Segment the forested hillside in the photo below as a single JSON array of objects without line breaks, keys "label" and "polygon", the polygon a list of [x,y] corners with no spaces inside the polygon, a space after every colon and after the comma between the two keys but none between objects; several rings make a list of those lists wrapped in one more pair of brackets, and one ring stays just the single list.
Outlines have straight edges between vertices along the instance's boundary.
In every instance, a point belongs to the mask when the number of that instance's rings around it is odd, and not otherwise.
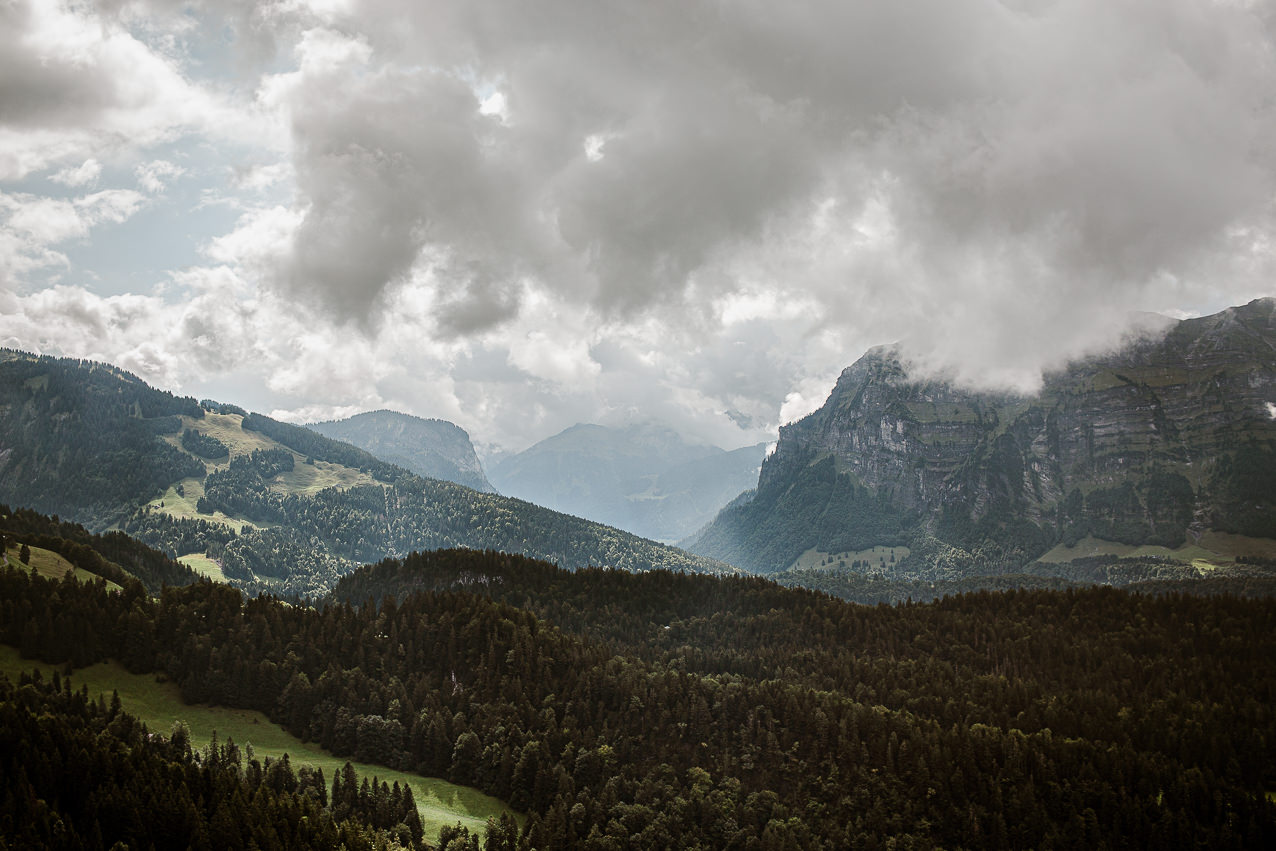
[{"label": "forested hillside", "polygon": [[867,608],[759,579],[591,569],[574,572],[499,552],[452,551],[384,561],[346,578],[323,609],[287,606],[208,583],[165,591],[159,599],[40,579],[12,570],[0,574],[0,639],[56,664],[80,647],[177,681],[188,699],[257,708],[295,733],[341,753],[473,784],[530,813],[520,848],[804,848],[901,847],[1268,847],[1276,840],[1276,700],[1276,601],[1132,594],[1111,588],[968,594],[924,605]]},{"label": "forested hillside", "polygon": [[180,415],[199,420],[204,412],[194,400],[153,389],[128,372],[100,363],[35,356],[6,349],[0,351],[0,501],[62,515],[100,530],[116,522],[176,480],[203,474],[204,464],[160,438],[181,431]]},{"label": "forested hillside", "polygon": [[16,685],[0,675],[0,847],[18,849],[188,848],[197,851],[346,848],[350,851],[385,851],[423,848],[421,827],[410,788],[364,780],[360,786],[351,770],[332,779],[331,793],[321,770],[293,769],[288,759],[257,761],[230,741],[193,752],[184,730],[150,731],[114,704],[92,701],[86,691],[72,691],[68,680],[25,679]]},{"label": "forested hillside", "polygon": [[81,525],[53,518],[28,509],[12,509],[0,503],[0,537],[57,552],[74,566],[122,585],[130,581],[139,581],[150,593],[158,593],[163,585],[186,585],[198,580],[198,575],[189,568],[126,534],[117,531],[99,535],[91,533]]},{"label": "forested hillside", "polygon": [[[6,350],[0,358],[0,500],[83,522],[93,533],[120,528],[171,558],[192,556],[213,561],[227,579],[248,590],[303,596],[322,595],[340,576],[362,563],[419,549],[460,546],[497,549],[551,560],[569,567],[605,565],[628,569],[730,570],[728,566],[589,521],[448,482],[416,476],[351,445],[229,405],[176,397],[149,387],[134,376],[104,364],[36,356]],[[148,587],[182,579],[157,577]]]}]

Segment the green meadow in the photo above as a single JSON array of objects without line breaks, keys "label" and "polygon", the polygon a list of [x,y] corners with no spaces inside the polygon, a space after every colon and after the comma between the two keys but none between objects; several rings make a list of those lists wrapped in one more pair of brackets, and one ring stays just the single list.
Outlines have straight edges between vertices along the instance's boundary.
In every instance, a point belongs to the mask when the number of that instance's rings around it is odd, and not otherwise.
[{"label": "green meadow", "polygon": [[[72,688],[87,686],[91,695],[104,694],[109,702],[112,692],[118,691],[123,708],[156,731],[168,734],[178,720],[189,726],[193,746],[206,747],[215,732],[220,743],[232,738],[240,747],[251,745],[256,758],[281,758],[286,752],[295,768],[305,764],[322,769],[327,783],[347,761],[290,734],[257,711],[205,705],[188,705],[182,702],[177,685],[149,675],[132,674],[116,662],[103,662],[72,672]],[[523,818],[498,800],[475,790],[442,780],[351,761],[360,775],[373,775],[389,783],[398,782],[412,787],[426,835],[435,840],[443,827],[459,823],[480,836],[485,833],[487,819],[509,811],[522,823]],[[21,658],[16,648],[0,645],[0,672],[16,681],[20,673],[39,670],[46,679],[65,668]]]},{"label": "green meadow", "polygon": [[1071,548],[1060,544],[1039,558],[1041,563],[1061,563],[1080,558],[1105,555],[1123,558],[1144,557],[1162,557],[1192,564],[1202,571],[1212,570],[1216,567],[1234,564],[1239,557],[1254,556],[1270,558],[1276,555],[1276,545],[1271,540],[1218,532],[1205,532],[1196,540],[1175,549],[1152,545],[1135,546],[1089,537],[1084,538]]},{"label": "green meadow", "polygon": [[[79,581],[94,581],[102,578],[93,573],[75,567],[60,554],[38,547],[30,547],[30,559],[26,569],[34,568],[38,574],[50,579],[61,580],[70,570]],[[5,559],[10,566],[23,567],[19,557],[21,542],[15,542],[4,551],[4,559],[0,559],[1,566]],[[121,587],[116,583],[105,579],[108,589],[118,591]]]},{"label": "green meadow", "polygon": [[227,581],[221,566],[214,560],[203,553],[193,553],[179,556],[177,560],[194,570],[202,576],[216,582],[224,583]]},{"label": "green meadow", "polygon": [[870,569],[878,569],[883,563],[888,568],[910,555],[910,548],[902,546],[876,546],[866,550],[832,553],[813,548],[807,550],[792,564],[787,569],[792,571],[805,570],[829,570],[840,567],[847,567],[856,561],[868,561],[871,565]]}]

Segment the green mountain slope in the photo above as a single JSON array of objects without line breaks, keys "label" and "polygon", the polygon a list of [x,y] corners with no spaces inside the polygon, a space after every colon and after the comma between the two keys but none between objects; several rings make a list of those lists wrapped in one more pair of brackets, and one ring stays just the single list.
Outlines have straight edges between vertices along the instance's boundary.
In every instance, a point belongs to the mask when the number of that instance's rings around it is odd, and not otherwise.
[{"label": "green mountain slope", "polygon": [[1160,336],[1139,341],[1116,353],[1083,361],[1046,376],[1042,391],[1034,398],[968,392],[941,381],[912,380],[894,348],[874,349],[843,373],[823,408],[782,430],[776,451],[766,460],[755,493],[725,509],[713,524],[685,544],[693,551],[764,573],[785,570],[810,550],[832,554],[863,551],[878,546],[910,548],[897,570],[931,578],[1015,569],[1055,548],[1094,539],[1132,547],[1155,545],[1174,550],[1220,532],[1269,540],[1276,534],[1276,300],[1264,299],[1208,317],[1176,323]]},{"label": "green mountain slope", "polygon": [[207,407],[151,389],[131,375],[100,365],[11,353],[0,364],[0,417],[14,428],[4,432],[3,481],[11,502],[75,518],[97,531],[116,525],[172,557],[200,554],[215,561],[228,579],[252,591],[317,595],[357,564],[424,548],[463,546],[527,554],[574,568],[597,564],[638,571],[658,567],[698,571],[726,570],[724,565],[608,527],[517,500],[413,475],[362,450],[307,429],[209,402]]},{"label": "green mountain slope", "polygon": [[453,423],[437,419],[425,419],[393,411],[380,410],[360,414],[341,420],[307,424],[308,428],[326,436],[361,448],[383,460],[420,476],[448,481],[485,492],[496,491],[484,474],[468,434]]},{"label": "green mountain slope", "polygon": [[0,351],[0,501],[54,513],[97,527],[107,527],[174,481],[201,473],[204,465],[162,438],[179,432],[182,416],[198,420],[204,412],[195,401],[151,388],[132,374],[104,364],[35,356],[7,349]]}]

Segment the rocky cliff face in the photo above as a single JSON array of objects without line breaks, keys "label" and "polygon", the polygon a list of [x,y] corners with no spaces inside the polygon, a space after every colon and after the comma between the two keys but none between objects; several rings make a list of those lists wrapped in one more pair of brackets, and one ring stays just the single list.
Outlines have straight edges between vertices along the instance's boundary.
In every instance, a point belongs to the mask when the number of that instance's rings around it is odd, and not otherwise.
[{"label": "rocky cliff face", "polygon": [[[1045,377],[1042,392],[1030,398],[963,391],[942,381],[913,381],[893,348],[874,349],[844,371],[823,408],[782,430],[776,451],[764,462],[755,496],[730,507],[690,547],[757,570],[781,570],[811,546],[827,552],[911,543],[919,554],[912,563],[980,559],[1000,565],[1023,563],[1056,544],[1088,535],[1131,544],[1158,543],[1173,547],[1209,529],[1276,538],[1276,299],[1263,299],[1216,315],[1177,323],[1114,354],[1092,358]],[[756,530],[782,538],[779,542],[761,541]],[[785,517],[785,526],[772,528],[776,516]]]}]

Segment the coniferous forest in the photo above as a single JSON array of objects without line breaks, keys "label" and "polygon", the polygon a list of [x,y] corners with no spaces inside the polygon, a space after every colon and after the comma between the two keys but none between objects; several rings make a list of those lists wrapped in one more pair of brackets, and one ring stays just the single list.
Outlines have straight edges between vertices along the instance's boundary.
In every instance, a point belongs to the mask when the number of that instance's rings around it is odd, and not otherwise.
[{"label": "coniferous forest", "polygon": [[322,771],[303,766],[295,770],[288,759],[258,761],[230,741],[193,752],[186,731],[178,724],[170,736],[156,735],[113,702],[90,700],[87,690],[71,691],[70,679],[45,682],[37,676],[15,684],[0,676],[0,838],[0,848],[162,848],[221,849],[233,848],[360,849],[420,848],[422,831],[411,789],[368,780],[358,783],[349,764],[332,779],[331,798]]},{"label": "coniferous forest", "polygon": [[[866,607],[759,579],[590,569],[575,572],[501,553],[458,550],[419,554],[362,568],[314,606],[290,605],[204,582],[147,595],[138,584],[110,594],[100,585],[50,581],[14,568],[0,574],[0,639],[45,662],[83,664],[106,658],[174,680],[187,700],[259,709],[290,731],[341,756],[450,779],[495,795],[529,815],[521,835],[493,831],[488,848],[1255,848],[1276,842],[1276,717],[1272,600],[1139,593],[1107,588],[969,593],[924,604]],[[16,841],[23,786],[9,788],[0,827]],[[251,770],[238,767],[224,787],[253,782]],[[478,846],[476,837],[444,836],[447,847]],[[273,806],[296,809],[321,804],[282,797]],[[35,706],[38,697],[20,691],[4,703]],[[32,713],[93,715],[96,710],[73,707]],[[159,758],[188,766],[171,743]]]}]

